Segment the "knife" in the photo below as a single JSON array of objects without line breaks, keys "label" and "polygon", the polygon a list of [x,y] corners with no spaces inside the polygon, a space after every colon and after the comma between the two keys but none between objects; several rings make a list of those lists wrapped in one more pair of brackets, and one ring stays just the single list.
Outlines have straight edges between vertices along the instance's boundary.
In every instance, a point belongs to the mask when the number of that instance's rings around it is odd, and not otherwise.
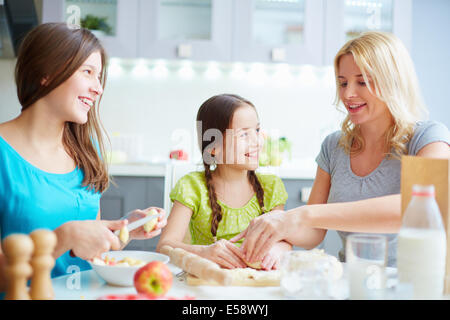
[{"label": "knife", "polygon": [[[149,221],[150,221],[161,216],[161,214],[157,214],[155,215],[150,215],[133,222],[128,224],[126,227],[129,230],[127,231],[131,231],[143,225]],[[117,230],[113,233],[117,236],[119,236],[120,232],[120,230]]]}]

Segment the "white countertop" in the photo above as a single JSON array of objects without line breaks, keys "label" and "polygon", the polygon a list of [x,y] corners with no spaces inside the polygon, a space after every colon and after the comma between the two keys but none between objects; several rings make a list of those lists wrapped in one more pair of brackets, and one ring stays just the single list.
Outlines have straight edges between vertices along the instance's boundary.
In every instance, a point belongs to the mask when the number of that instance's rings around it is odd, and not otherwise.
[{"label": "white countertop", "polygon": [[[194,286],[188,285],[183,277],[176,277],[183,270],[169,262],[167,265],[172,273],[173,277],[172,285],[165,297],[170,299],[193,300],[292,300],[285,296],[280,286],[257,287],[243,286],[206,286],[208,285]],[[96,300],[102,297],[110,295],[133,295],[137,294],[136,290],[133,286],[129,287],[114,286],[107,283],[93,270],[88,270],[77,273],[70,274],[52,279],[55,300]],[[345,264],[344,265],[344,276],[334,284],[333,289],[329,292],[334,296],[327,299],[342,300],[348,299],[348,277]],[[396,282],[396,269],[392,268],[386,268],[387,273]],[[386,300],[402,298],[391,294],[385,296]],[[304,299],[318,299],[312,296],[303,298]],[[450,297],[446,296],[442,298],[448,300]]]},{"label": "white countertop", "polygon": [[167,164],[159,163],[161,164],[129,164],[125,163],[123,164],[114,164],[110,165],[109,170],[110,175],[115,176],[128,176],[149,177],[164,177],[166,172],[166,168]]},{"label": "white countertop", "polygon": [[[175,165],[178,163],[183,163],[183,161],[172,161],[174,162],[158,163],[131,163],[113,164],[109,166],[109,171],[112,176],[125,176],[148,177],[165,177],[167,170],[167,166],[171,165]],[[317,166],[313,159],[302,159],[286,163],[279,167],[262,167],[258,168],[257,172],[271,173],[276,175],[283,179],[314,179]]]},{"label": "white countertop", "polygon": [[[177,274],[183,270],[168,262],[168,266],[174,276],[172,286],[166,296],[172,298],[182,299],[193,298],[200,300],[263,300],[275,300],[286,299],[281,291],[281,287],[245,287],[223,286],[219,287],[215,286],[188,286],[185,281],[175,276]],[[122,287],[109,285],[102,279],[97,274],[93,269],[87,271],[83,271],[78,274],[73,274],[55,278],[52,281],[55,296],[55,300],[95,300],[103,296],[113,294],[121,295],[124,294],[135,294],[137,293],[134,287]],[[79,276],[79,283],[75,278]]]}]

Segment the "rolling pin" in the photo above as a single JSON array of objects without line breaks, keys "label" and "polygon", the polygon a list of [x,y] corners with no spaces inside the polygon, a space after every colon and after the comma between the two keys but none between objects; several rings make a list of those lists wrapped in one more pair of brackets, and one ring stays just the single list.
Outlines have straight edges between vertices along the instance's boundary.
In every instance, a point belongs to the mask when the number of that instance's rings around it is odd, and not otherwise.
[{"label": "rolling pin", "polygon": [[216,284],[227,286],[231,284],[232,280],[232,276],[224,270],[219,267],[219,265],[207,259],[201,257],[197,255],[180,248],[173,248],[166,245],[161,248],[160,252],[169,256],[173,264],[187,272],[201,279],[208,280],[212,280],[218,283]]}]

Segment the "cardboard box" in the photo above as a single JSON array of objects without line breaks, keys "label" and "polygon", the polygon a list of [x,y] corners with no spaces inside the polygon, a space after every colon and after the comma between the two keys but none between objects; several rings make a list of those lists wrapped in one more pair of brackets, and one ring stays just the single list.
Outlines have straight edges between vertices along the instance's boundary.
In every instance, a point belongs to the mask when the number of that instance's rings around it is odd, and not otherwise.
[{"label": "cardboard box", "polygon": [[412,156],[403,156],[401,162],[401,208],[402,216],[411,199],[412,189],[413,184],[428,185],[434,185],[435,189],[435,197],[443,219],[444,227],[446,229],[447,239],[446,275],[447,280],[444,286],[444,294],[450,294],[450,219],[449,195],[450,195],[450,159],[437,159]]}]

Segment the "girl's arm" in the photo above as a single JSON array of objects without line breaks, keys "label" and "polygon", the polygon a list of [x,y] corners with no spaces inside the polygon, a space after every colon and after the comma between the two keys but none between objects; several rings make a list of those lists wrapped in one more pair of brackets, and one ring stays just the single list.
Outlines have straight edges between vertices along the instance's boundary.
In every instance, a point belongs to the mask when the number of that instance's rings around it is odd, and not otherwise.
[{"label": "girl's arm", "polygon": [[188,229],[189,222],[191,218],[192,214],[192,210],[178,202],[179,201],[174,201],[170,214],[167,220],[167,224],[165,228],[162,232],[156,249],[159,253],[162,246],[167,245],[173,248],[181,248],[192,253],[199,254],[200,247],[184,243],[183,240]]},{"label": "girl's arm", "polygon": [[175,200],[171,212],[167,221],[167,225],[163,230],[156,249],[159,253],[164,244],[174,248],[180,248],[211,260],[227,268],[244,267],[247,265],[242,261],[240,249],[230,242],[225,240],[221,240],[211,245],[193,245],[184,243],[183,240],[188,229],[188,227],[192,214],[192,210]]}]

